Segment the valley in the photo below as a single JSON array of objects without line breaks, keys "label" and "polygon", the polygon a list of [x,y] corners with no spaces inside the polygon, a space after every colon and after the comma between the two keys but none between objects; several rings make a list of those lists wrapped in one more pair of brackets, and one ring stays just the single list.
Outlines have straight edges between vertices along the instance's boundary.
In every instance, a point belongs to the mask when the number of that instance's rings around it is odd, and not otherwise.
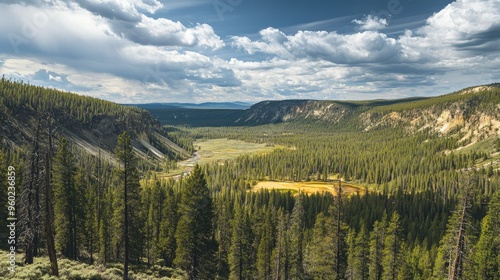
[{"label": "valley", "polygon": [[[53,265],[59,265],[61,276],[70,279],[117,279],[126,273],[124,249],[129,249],[130,279],[189,279],[190,269],[184,262],[185,252],[191,250],[200,260],[201,279],[235,279],[238,270],[252,279],[271,279],[273,275],[296,275],[288,279],[342,279],[379,278],[391,271],[401,279],[446,279],[449,256],[457,255],[458,225],[465,224],[463,245],[470,249],[463,254],[472,262],[464,267],[464,280],[480,274],[492,280],[500,271],[483,266],[495,267],[500,245],[495,237],[500,230],[498,219],[500,200],[500,90],[496,84],[476,87],[437,97],[394,100],[343,101],[293,100],[261,102],[248,108],[218,109],[216,104],[208,104],[206,109],[187,104],[169,107],[145,106],[150,111],[42,88],[2,80],[0,100],[0,170],[13,166],[21,172],[18,177],[19,231],[16,263],[19,274],[8,279],[39,279],[53,274]],[[7,278],[6,262],[1,262],[0,278]],[[5,173],[0,173],[1,190],[7,189]],[[342,178],[342,196],[337,195],[337,178]],[[7,208],[0,208],[0,219],[6,220]],[[48,240],[53,237],[56,246],[50,247]],[[50,211],[54,211],[55,221],[50,221]],[[3,227],[0,236],[8,236]],[[295,263],[294,268],[283,263]]]},{"label": "valley", "polygon": [[271,146],[264,144],[253,143],[244,141],[224,138],[218,139],[204,139],[195,141],[193,145],[196,151],[190,158],[177,162],[175,168],[166,172],[160,173],[158,175],[163,178],[173,178],[178,179],[181,175],[183,176],[188,175],[195,165],[198,164],[202,165],[211,163],[224,164],[224,162],[234,160],[240,156],[245,155],[260,155],[272,152],[276,149],[283,148],[283,146]]}]

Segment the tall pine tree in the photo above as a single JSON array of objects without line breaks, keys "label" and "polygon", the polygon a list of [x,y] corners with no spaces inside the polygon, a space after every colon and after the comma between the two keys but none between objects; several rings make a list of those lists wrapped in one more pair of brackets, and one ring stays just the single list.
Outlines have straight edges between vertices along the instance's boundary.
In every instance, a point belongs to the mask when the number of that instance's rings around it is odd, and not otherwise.
[{"label": "tall pine tree", "polygon": [[346,275],[347,279],[358,280],[364,280],[368,279],[369,250],[369,236],[364,225],[363,225],[359,233],[357,235],[354,230],[350,230],[348,237],[348,267]]},{"label": "tall pine tree", "polygon": [[213,263],[216,246],[214,238],[213,222],[214,214],[212,202],[203,171],[197,164],[186,181],[181,191],[181,199],[179,207],[180,218],[178,224],[175,236],[177,241],[176,256],[174,263],[177,267],[181,268],[187,271],[190,279],[210,279],[214,277],[213,269],[215,265]]},{"label": "tall pine tree", "polygon": [[176,248],[176,241],[175,237],[178,220],[177,198],[172,187],[170,186],[166,186],[165,195],[165,199],[163,203],[161,215],[162,215],[160,226],[159,247],[160,255],[163,259],[166,266],[171,267],[174,261]]},{"label": "tall pine tree", "polygon": [[252,279],[253,267],[253,258],[252,254],[253,250],[252,245],[253,235],[248,213],[246,213],[243,205],[237,200],[235,207],[235,212],[234,217],[231,223],[232,227],[231,244],[228,256],[228,262],[230,270],[230,275],[229,279],[236,280]]},{"label": "tall pine tree", "polygon": [[397,212],[393,212],[391,219],[388,224],[385,232],[384,243],[384,247],[382,255],[382,265],[383,269],[382,278],[385,279],[397,279],[400,270],[402,265],[402,253],[401,255],[402,248],[401,229],[400,220],[399,216]]},{"label": "tall pine tree", "polygon": [[123,231],[120,237],[123,241],[123,253],[124,273],[123,278],[128,280],[128,266],[131,259],[138,261],[142,250],[142,234],[143,222],[141,218],[139,174],[138,175],[137,161],[134,155],[130,137],[125,130],[118,138],[118,142],[115,149],[115,153],[121,165],[121,169],[117,170],[119,182],[118,194],[122,194],[117,201],[116,211],[121,212],[122,219],[116,219],[118,224],[122,227]]},{"label": "tall pine tree", "polygon": [[289,232],[290,236],[290,279],[304,279],[303,254],[304,241],[305,221],[305,212],[303,203],[304,197],[303,199],[304,194],[299,194],[296,199],[294,207],[291,216],[291,224]]},{"label": "tall pine tree", "polygon": [[478,277],[482,279],[500,279],[500,203],[500,191],[496,191],[489,204],[488,212],[482,222],[481,229],[481,234],[477,244],[475,258],[476,270]]},{"label": "tall pine tree", "polygon": [[83,229],[82,227],[84,219],[84,204],[83,206],[84,193],[79,185],[76,181],[77,169],[72,151],[66,139],[62,138],[59,143],[59,148],[55,158],[54,173],[54,190],[55,206],[54,208],[56,236],[56,244],[59,251],[66,257],[76,260],[78,256],[79,241],[79,237]]},{"label": "tall pine tree", "polygon": [[289,251],[289,239],[288,234],[289,215],[284,212],[281,208],[278,213],[278,221],[276,239],[276,243],[275,247],[273,251],[272,268],[272,279],[277,280],[286,280],[290,279]]}]

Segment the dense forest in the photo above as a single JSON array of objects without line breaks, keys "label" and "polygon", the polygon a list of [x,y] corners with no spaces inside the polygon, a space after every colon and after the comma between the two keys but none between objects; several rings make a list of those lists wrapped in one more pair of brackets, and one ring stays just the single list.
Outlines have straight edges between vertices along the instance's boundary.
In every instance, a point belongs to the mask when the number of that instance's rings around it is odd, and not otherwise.
[{"label": "dense forest", "polygon": [[0,140],[5,147],[28,150],[37,137],[47,133],[49,123],[53,124],[53,134],[58,139],[65,137],[91,154],[96,155],[100,152],[110,158],[116,145],[118,135],[124,131],[128,131],[132,139],[132,144],[137,152],[142,164],[149,164],[151,169],[155,167],[151,164],[156,159],[179,159],[186,156],[186,152],[168,139],[169,136],[157,120],[153,118],[148,111],[133,107],[119,105],[115,103],[94,98],[31,85],[21,82],[12,81],[1,77],[0,82]]},{"label": "dense forest", "polygon": [[[163,131],[172,141],[189,152],[196,151],[195,141],[200,139],[227,138],[279,146],[272,153],[241,156],[231,161],[219,161],[195,166],[191,172],[177,179],[161,177],[160,169],[142,163],[134,148],[131,126],[124,126],[114,145],[113,158],[90,154],[62,135],[52,136],[51,129],[58,121],[44,123],[26,145],[13,145],[1,141],[0,166],[1,203],[0,220],[7,221],[7,166],[15,167],[17,231],[17,273],[12,274],[2,266],[0,278],[33,279],[58,275],[70,279],[500,279],[500,174],[497,170],[500,146],[497,136],[465,141],[462,130],[445,135],[431,128],[410,130],[402,122],[388,123],[369,130],[362,126],[362,120],[349,117],[343,123],[305,119],[277,124],[233,127],[198,127],[166,126]],[[251,191],[254,184],[263,181],[328,181],[337,192],[309,194],[300,192],[269,190]],[[0,111],[0,120],[27,106],[24,100],[36,99],[36,90],[47,90],[9,81],[14,90],[2,89],[2,102],[9,111]],[[69,112],[84,123],[97,114],[135,114],[136,110],[108,104],[109,112],[102,108],[98,99],[86,99],[89,112]],[[409,105],[389,104],[376,108],[381,114],[395,106],[404,114],[412,115],[416,107],[437,103],[427,100],[415,100]],[[72,108],[79,97],[54,91],[59,108]],[[492,107],[489,101],[495,96],[488,92],[476,94],[475,110]],[[348,194],[342,191],[342,183],[347,181],[363,186],[365,191]],[[3,238],[9,235],[5,227],[0,230]],[[140,118],[131,117],[130,122],[140,122]],[[0,247],[8,251],[7,240]],[[446,103],[457,96],[444,97]],[[173,156],[168,162],[175,165]]]}]

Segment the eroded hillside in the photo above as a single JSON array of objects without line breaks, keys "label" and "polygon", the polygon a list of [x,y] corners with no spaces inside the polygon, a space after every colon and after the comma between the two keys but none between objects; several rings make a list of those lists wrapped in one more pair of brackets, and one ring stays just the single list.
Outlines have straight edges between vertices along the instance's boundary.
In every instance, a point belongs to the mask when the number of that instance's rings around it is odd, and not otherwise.
[{"label": "eroded hillside", "polygon": [[68,139],[78,147],[95,156],[100,152],[106,157],[112,158],[118,135],[126,130],[132,135],[134,150],[141,158],[149,160],[160,160],[164,157],[179,158],[187,156],[186,152],[166,137],[160,124],[145,110],[119,105],[111,102],[46,88],[33,86],[4,79],[0,80],[0,143],[7,148],[29,147],[35,140],[37,133],[41,135],[47,134],[49,123],[56,138],[64,137]]}]

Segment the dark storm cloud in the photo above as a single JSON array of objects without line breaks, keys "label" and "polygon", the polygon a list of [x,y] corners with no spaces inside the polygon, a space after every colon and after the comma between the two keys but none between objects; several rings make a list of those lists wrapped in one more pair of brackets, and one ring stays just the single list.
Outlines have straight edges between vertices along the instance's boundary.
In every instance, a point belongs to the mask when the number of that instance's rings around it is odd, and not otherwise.
[{"label": "dark storm cloud", "polygon": [[463,43],[459,43],[454,45],[457,49],[461,49],[476,53],[477,54],[481,54],[498,51],[500,50],[500,25],[492,27],[484,32],[480,32],[466,36]]}]

